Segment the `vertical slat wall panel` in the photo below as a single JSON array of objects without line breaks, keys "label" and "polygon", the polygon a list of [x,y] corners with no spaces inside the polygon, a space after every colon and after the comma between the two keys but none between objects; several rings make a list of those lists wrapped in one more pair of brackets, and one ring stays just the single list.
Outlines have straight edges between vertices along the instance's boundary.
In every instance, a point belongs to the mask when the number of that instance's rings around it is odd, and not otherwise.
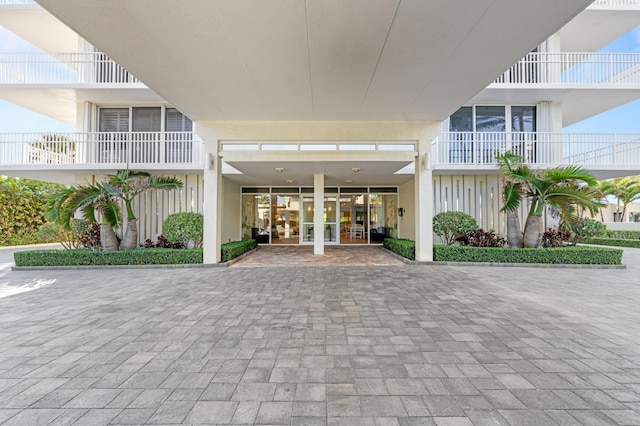
[{"label": "vertical slat wall panel", "polygon": [[179,179],[183,182],[183,186],[182,190],[172,191],[150,191],[139,196],[135,201],[135,211],[138,218],[139,242],[142,243],[148,238],[155,242],[157,238],[162,232],[162,225],[165,218],[170,214],[182,212],[195,212],[202,213],[203,187],[203,177],[198,175],[175,175],[174,177]]},{"label": "vertical slat wall panel", "polygon": [[[480,227],[486,230],[492,229],[502,236],[506,236],[506,216],[501,210],[502,205],[501,178],[496,175],[462,175],[456,176],[440,175],[433,177],[434,187],[434,193],[433,214],[448,211],[461,211],[475,217]],[[522,229],[528,212],[528,202],[521,204],[519,212]]]}]

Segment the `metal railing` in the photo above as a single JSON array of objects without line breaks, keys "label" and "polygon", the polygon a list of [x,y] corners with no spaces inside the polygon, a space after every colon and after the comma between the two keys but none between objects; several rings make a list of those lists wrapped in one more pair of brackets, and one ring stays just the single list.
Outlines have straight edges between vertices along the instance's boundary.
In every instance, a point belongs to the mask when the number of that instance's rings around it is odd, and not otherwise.
[{"label": "metal railing", "polygon": [[200,168],[202,164],[202,141],[194,132],[85,132],[81,133],[0,133],[0,165],[17,166],[40,165],[97,165],[103,167],[108,164],[120,167],[128,164],[140,167],[162,165],[166,166],[191,165]]},{"label": "metal railing", "polygon": [[99,52],[55,53],[0,53],[0,84],[76,84],[99,83],[140,83],[138,79],[110,58],[106,54]]},{"label": "metal railing", "polygon": [[497,164],[495,154],[510,151],[521,156],[527,164],[536,165],[553,166],[561,164],[578,164],[586,166],[626,166],[631,165],[640,168],[640,134],[590,133],[507,132],[443,132],[432,144],[432,165],[468,165],[472,166]]},{"label": "metal railing", "polygon": [[640,0],[596,0],[588,7],[631,7],[633,8],[640,7]]},{"label": "metal railing", "polygon": [[395,141],[364,141],[360,142],[352,141],[305,141],[301,142],[283,141],[265,141],[255,142],[251,141],[237,142],[228,142],[222,141],[221,148],[222,151],[416,151],[415,143],[411,142]]},{"label": "metal railing", "polygon": [[640,53],[562,52],[531,52],[496,79],[493,84],[640,84]]}]

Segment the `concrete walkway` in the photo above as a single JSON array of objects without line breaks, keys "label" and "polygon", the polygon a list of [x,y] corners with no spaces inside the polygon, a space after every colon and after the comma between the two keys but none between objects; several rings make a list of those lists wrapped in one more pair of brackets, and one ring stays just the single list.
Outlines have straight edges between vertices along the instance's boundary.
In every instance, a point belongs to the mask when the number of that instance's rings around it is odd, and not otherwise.
[{"label": "concrete walkway", "polygon": [[313,247],[309,246],[272,245],[270,246],[260,246],[256,252],[231,265],[235,267],[257,267],[280,266],[293,267],[316,266],[329,266],[333,267],[344,266],[400,266],[406,264],[379,246],[364,245],[354,246],[326,246],[324,256],[317,256],[313,254]]},{"label": "concrete walkway", "polygon": [[581,425],[640,424],[640,250],[625,250],[626,270],[461,267],[454,266],[282,267],[5,272],[0,278],[0,285],[17,286],[42,283],[38,289],[0,299],[0,420],[8,425],[67,424],[83,425],[118,424],[432,425]]}]

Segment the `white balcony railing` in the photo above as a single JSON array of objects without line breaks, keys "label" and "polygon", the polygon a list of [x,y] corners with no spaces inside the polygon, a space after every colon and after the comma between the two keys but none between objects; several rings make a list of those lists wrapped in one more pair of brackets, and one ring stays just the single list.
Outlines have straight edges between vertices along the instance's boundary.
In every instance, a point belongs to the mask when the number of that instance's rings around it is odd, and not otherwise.
[{"label": "white balcony railing", "polygon": [[543,52],[531,52],[494,81],[497,84],[640,84],[640,53],[560,52],[551,53]]},{"label": "white balcony railing", "polygon": [[631,7],[633,8],[640,7],[640,0],[595,0],[589,7]]},{"label": "white balcony railing", "polygon": [[86,132],[82,133],[8,133],[0,134],[0,166],[18,166],[41,165],[54,166],[87,165],[123,167],[127,165],[139,167],[166,166],[185,166],[202,167],[202,141],[194,132]]},{"label": "white balcony railing", "polygon": [[634,166],[640,168],[640,134],[567,133],[523,132],[442,132],[432,145],[432,162],[434,166],[441,165],[496,165],[495,153],[503,153],[508,150],[523,157],[525,162],[532,165],[554,166],[561,164],[577,164],[587,166]]},{"label": "white balcony railing", "polygon": [[102,52],[52,53],[38,53],[0,53],[0,84],[76,84],[99,83],[139,83],[138,79]]}]

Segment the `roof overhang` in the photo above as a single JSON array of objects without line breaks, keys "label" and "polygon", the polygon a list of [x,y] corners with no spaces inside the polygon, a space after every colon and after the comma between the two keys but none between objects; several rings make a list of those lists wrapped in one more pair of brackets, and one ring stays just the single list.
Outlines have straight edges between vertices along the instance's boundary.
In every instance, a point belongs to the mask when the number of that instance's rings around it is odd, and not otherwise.
[{"label": "roof overhang", "polygon": [[262,1],[240,0],[139,0],[135,1],[117,0],[37,0],[42,6],[126,68],[165,99],[194,120],[437,120],[444,119],[547,37],[556,31],[588,5],[592,0],[439,0],[435,1],[413,0],[278,0]]}]

